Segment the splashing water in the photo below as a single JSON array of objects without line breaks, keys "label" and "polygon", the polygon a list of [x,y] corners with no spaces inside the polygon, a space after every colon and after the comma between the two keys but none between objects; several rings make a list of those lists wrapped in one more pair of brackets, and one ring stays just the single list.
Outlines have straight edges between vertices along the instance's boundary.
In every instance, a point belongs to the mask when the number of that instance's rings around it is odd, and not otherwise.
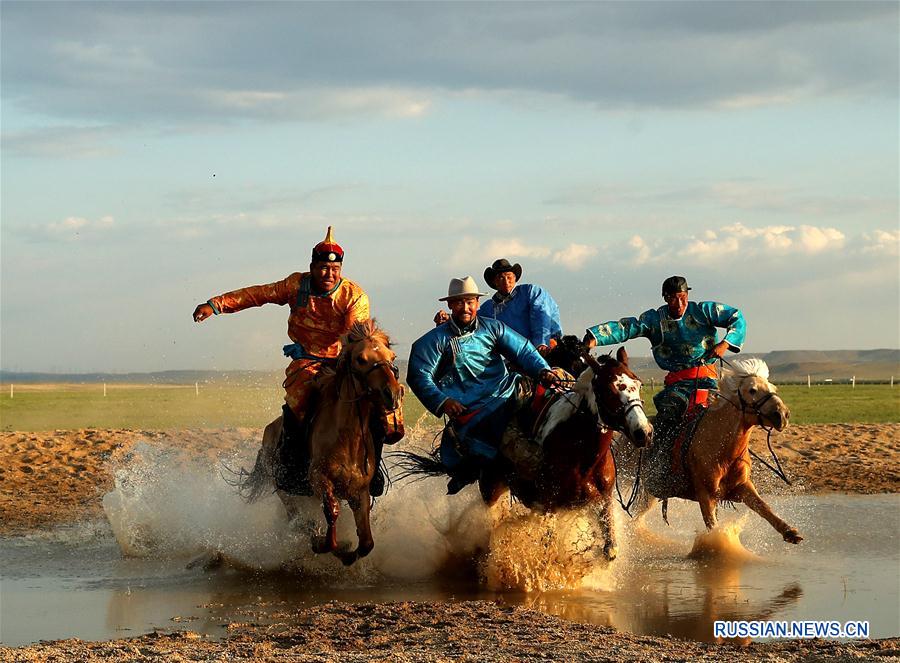
[{"label": "splashing water", "polygon": [[[248,505],[222,477],[222,467],[251,466],[258,442],[250,440],[225,461],[169,446],[157,446],[150,440],[138,443],[113,469],[115,489],[104,497],[103,506],[117,541],[125,556],[184,558],[215,552],[223,555],[232,565],[265,570],[288,568],[317,577],[342,579],[348,582],[372,582],[379,576],[411,582],[439,576],[479,573],[489,588],[533,591],[580,587],[599,569],[601,544],[586,514],[577,511],[540,515],[502,499],[492,510],[485,507],[474,485],[449,499],[444,493],[444,482],[438,479],[396,485],[377,501],[371,517],[376,546],[371,555],[346,570],[331,555],[315,555],[310,548],[310,535],[325,528],[319,500],[311,498],[292,524],[274,493]],[[344,504],[338,522],[339,541],[351,545],[357,543],[351,511]],[[409,436],[414,443],[433,436],[433,432],[416,425]]]},{"label": "splashing water", "polygon": [[712,560],[724,562],[742,562],[760,560],[758,556],[746,548],[740,540],[740,535],[746,525],[750,513],[744,513],[736,520],[719,525],[716,529],[698,533],[688,556],[690,559],[707,560]]}]

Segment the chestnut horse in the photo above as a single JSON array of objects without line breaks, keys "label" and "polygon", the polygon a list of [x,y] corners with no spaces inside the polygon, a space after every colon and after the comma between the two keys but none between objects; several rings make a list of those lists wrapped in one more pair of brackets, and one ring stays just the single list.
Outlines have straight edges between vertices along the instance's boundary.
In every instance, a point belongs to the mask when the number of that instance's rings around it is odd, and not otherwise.
[{"label": "chestnut horse", "polygon": [[[712,530],[717,524],[716,508],[719,501],[742,502],[772,525],[782,536],[786,542],[797,544],[803,539],[796,529],[777,516],[760,496],[751,479],[751,460],[749,442],[752,429],[757,426],[782,431],[789,425],[790,411],[777,394],[777,388],[768,381],[769,370],[765,362],[757,358],[738,358],[730,360],[724,370],[718,394],[700,420],[684,457],[684,466],[689,482],[686,491],[674,496],[698,502],[707,529]],[[638,518],[652,507],[656,500],[645,493],[638,511]]]},{"label": "chestnut horse", "polygon": [[[327,524],[326,536],[313,539],[313,550],[318,553],[333,553],[347,566],[370,553],[374,546],[370,523],[371,502],[369,488],[376,469],[376,455],[369,421],[376,403],[392,411],[402,403],[403,390],[388,336],[371,320],[354,324],[342,341],[342,349],[334,368],[325,368],[316,379],[318,405],[310,425],[309,438],[310,451],[309,482],[314,496],[321,499]],[[276,447],[282,431],[282,417],[278,418],[266,427],[254,468],[241,482],[240,488],[250,502],[258,498],[267,486],[272,486],[280,462]],[[339,549],[335,523],[340,513],[340,500],[346,500],[354,514],[358,539],[357,549],[350,551]],[[291,519],[298,514],[303,497],[276,490]]]}]

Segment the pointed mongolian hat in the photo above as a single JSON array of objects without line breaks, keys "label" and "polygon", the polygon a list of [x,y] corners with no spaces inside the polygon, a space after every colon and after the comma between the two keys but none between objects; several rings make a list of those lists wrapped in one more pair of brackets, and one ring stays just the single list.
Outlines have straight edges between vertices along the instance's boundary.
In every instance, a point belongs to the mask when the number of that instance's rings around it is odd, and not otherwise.
[{"label": "pointed mongolian hat", "polygon": [[313,249],[312,254],[312,262],[343,262],[344,252],[341,246],[337,244],[334,240],[331,226],[329,226],[324,240],[316,245]]}]

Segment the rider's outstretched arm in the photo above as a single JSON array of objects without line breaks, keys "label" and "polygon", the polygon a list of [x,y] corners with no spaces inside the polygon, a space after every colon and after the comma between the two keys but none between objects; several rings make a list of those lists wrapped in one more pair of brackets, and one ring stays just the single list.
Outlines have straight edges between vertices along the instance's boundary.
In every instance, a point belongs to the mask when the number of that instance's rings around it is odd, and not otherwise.
[{"label": "rider's outstretched arm", "polygon": [[598,324],[587,329],[587,334],[593,338],[597,345],[602,346],[625,343],[626,341],[642,337],[650,338],[653,330],[659,328],[659,316],[656,310],[652,309],[642,313],[639,318],[629,317]]},{"label": "rider's outstretched arm", "polygon": [[282,280],[268,284],[251,286],[228,292],[212,298],[207,302],[213,309],[216,314],[223,313],[230,313],[270,303],[281,305],[289,304],[297,296],[301,275],[300,273],[295,273]]}]

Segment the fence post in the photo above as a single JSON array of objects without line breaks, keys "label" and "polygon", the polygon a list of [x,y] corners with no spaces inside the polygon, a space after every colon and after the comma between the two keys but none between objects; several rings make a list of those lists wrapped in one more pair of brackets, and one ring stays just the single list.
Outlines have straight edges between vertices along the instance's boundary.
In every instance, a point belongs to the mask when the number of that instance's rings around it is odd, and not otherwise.
[{"label": "fence post", "polygon": [[14,386],[11,382],[10,384],[10,398],[11,400],[14,396]]},{"label": "fence post", "polygon": [[107,385],[104,381],[103,386],[103,396],[106,397],[107,395]]},{"label": "fence post", "polygon": [[808,385],[807,383],[808,388],[811,388],[811,377],[808,373],[807,380]]},{"label": "fence post", "polygon": [[892,374],[890,385],[892,389],[894,385],[894,377]]},{"label": "fence post", "polygon": [[852,388],[855,389],[855,374],[851,379]]},{"label": "fence post", "polygon": [[197,382],[195,382],[195,392],[196,396],[199,396],[199,383]]}]

